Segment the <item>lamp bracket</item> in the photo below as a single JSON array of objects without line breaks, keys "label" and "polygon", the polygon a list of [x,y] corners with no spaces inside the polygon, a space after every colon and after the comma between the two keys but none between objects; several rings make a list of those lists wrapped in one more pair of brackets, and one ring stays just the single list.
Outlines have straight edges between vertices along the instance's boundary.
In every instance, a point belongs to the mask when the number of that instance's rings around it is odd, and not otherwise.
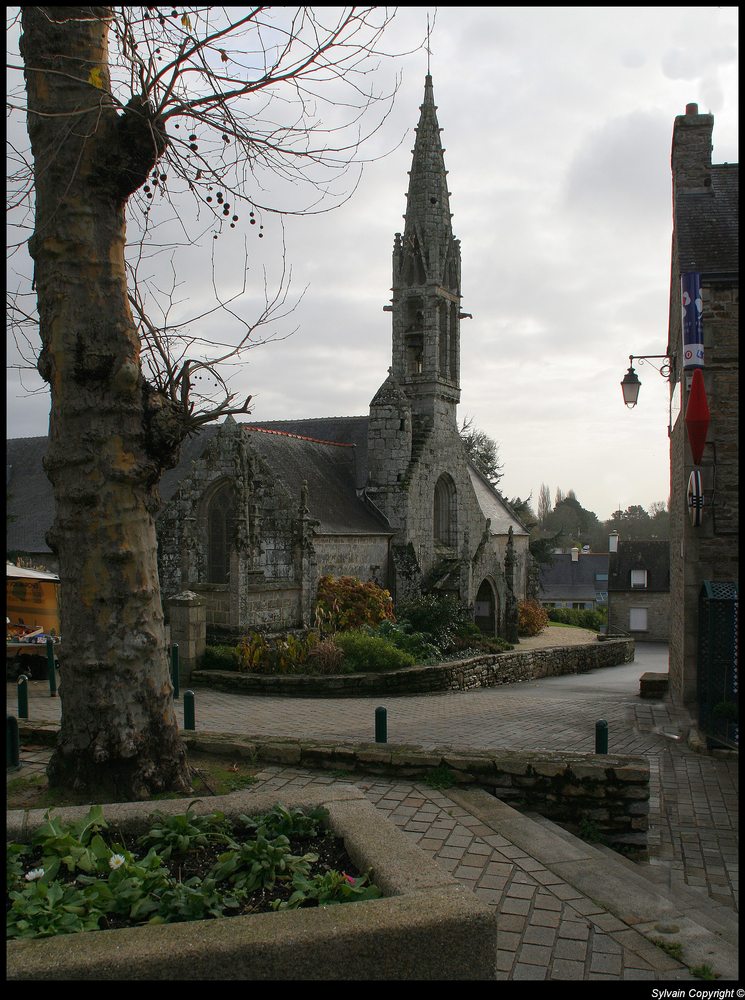
[{"label": "lamp bracket", "polygon": [[[675,355],[663,355],[639,356],[629,355],[630,368],[635,360],[642,363],[646,363],[653,367],[664,379],[669,379],[672,365],[674,363]],[[659,366],[652,364],[652,360],[664,360],[663,364]]]}]

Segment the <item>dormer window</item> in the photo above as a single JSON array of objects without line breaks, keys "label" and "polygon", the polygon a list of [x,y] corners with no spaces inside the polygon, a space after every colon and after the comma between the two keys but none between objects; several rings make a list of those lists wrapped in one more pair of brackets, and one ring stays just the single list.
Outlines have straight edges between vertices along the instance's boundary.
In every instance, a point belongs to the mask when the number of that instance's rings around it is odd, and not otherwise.
[{"label": "dormer window", "polygon": [[631,589],[647,589],[647,569],[633,569],[631,572]]}]

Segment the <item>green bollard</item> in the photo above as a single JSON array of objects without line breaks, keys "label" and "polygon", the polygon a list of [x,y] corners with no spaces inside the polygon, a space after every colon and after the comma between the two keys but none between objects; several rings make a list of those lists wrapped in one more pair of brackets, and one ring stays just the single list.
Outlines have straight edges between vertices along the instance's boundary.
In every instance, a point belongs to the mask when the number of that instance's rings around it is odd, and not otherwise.
[{"label": "green bollard", "polygon": [[51,638],[46,640],[47,669],[50,692],[50,697],[56,697],[57,693],[56,670],[54,652],[54,643]]},{"label": "green bollard", "polygon": [[195,731],[196,727],[195,722],[195,696],[193,690],[187,690],[184,694],[183,704],[184,712],[184,729],[187,730]]},{"label": "green bollard", "polygon": [[595,727],[595,754],[608,754],[608,724],[606,720],[597,720]]},{"label": "green bollard", "polygon": [[18,679],[18,718],[29,719],[28,698],[28,679],[26,675],[22,674]]},{"label": "green bollard", "polygon": [[12,716],[7,716],[6,741],[6,769],[12,771],[19,770],[21,766],[20,761],[20,745],[18,723],[16,718]]},{"label": "green bollard", "polygon": [[179,649],[178,644],[174,643],[171,648],[171,677],[174,691],[173,698],[178,700],[180,691],[179,684]]},{"label": "green bollard", "polygon": [[382,743],[387,743],[387,710],[383,707],[378,707],[375,711],[375,742]]}]

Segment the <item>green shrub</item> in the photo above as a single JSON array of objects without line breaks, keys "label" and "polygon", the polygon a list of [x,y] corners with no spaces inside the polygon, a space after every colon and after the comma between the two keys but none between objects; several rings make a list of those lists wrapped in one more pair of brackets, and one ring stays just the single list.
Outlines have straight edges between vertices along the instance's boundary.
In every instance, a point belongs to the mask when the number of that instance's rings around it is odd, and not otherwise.
[{"label": "green shrub", "polygon": [[344,652],[344,666],[353,671],[382,671],[399,669],[403,667],[414,665],[415,660],[412,655],[398,648],[386,639],[361,630],[352,630],[335,634],[335,642]]},{"label": "green shrub", "polygon": [[235,671],[239,669],[239,664],[238,655],[236,647],[220,645],[218,646],[207,646],[202,658],[200,669],[209,670],[214,670]]},{"label": "green shrub", "polygon": [[376,635],[389,641],[399,649],[411,654],[417,663],[430,662],[437,662],[441,657],[441,651],[437,645],[432,642],[430,636],[420,632],[415,632],[409,622],[399,622],[383,621],[374,630],[370,630],[370,634]]},{"label": "green shrub", "polygon": [[414,632],[424,633],[443,652],[448,652],[453,648],[457,637],[466,637],[481,634],[473,621],[469,608],[451,596],[441,596],[433,594],[427,594],[415,599],[399,603],[397,610],[399,623],[407,622]]},{"label": "green shrub", "polygon": [[371,582],[365,582],[350,576],[336,578],[326,575],[319,580],[316,610],[316,624],[322,634],[358,628],[365,625],[375,626],[384,620],[395,620],[392,597],[388,591]]},{"label": "green shrub", "polygon": [[518,608],[518,634],[526,637],[538,635],[547,625],[549,620],[546,610],[536,600],[526,600],[520,602]]},{"label": "green shrub", "polygon": [[514,649],[514,646],[506,640],[500,637],[487,636],[477,628],[477,635],[470,637],[456,637],[453,647],[453,651],[466,650],[489,653],[497,653],[506,652]]},{"label": "green shrub", "polygon": [[604,629],[607,622],[607,613],[603,610],[558,608],[547,608],[549,620],[562,624],[572,625],[597,631]]}]

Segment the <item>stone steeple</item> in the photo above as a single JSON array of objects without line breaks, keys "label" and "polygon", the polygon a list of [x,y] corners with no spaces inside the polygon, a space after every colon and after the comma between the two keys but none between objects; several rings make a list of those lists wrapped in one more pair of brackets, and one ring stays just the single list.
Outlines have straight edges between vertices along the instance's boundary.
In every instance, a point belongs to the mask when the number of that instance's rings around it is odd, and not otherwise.
[{"label": "stone steeple", "polygon": [[397,233],[394,241],[392,303],[389,308],[393,315],[393,347],[392,374],[410,400],[414,414],[455,421],[455,409],[460,397],[459,377],[460,357],[460,244],[453,236],[445,167],[431,77],[427,74],[412,160],[403,235]]}]

